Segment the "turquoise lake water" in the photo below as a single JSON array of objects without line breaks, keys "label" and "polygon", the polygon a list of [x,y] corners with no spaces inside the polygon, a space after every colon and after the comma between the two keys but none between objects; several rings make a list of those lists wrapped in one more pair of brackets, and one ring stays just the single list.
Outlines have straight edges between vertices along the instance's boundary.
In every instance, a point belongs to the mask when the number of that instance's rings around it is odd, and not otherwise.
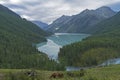
[{"label": "turquoise lake water", "polygon": [[[58,51],[59,53],[60,48],[63,48],[61,47],[75,42],[81,41],[87,37],[91,35],[87,34],[80,34],[66,33],[55,33],[55,34],[49,37],[47,37],[47,42],[43,42],[37,45],[38,50],[45,53],[46,54],[47,54],[50,59],[53,59],[57,61],[58,55]],[[115,58],[117,59],[113,59],[106,61],[102,64],[99,65],[105,66],[104,65],[119,64],[120,64],[120,58]],[[66,69],[67,71],[71,71],[74,70],[72,71],[79,70],[81,69],[81,67],[75,67],[67,66]]]},{"label": "turquoise lake water", "polygon": [[57,60],[58,56],[58,51],[59,53],[60,48],[63,48],[61,47],[75,42],[81,41],[81,40],[86,38],[87,37],[91,35],[85,34],[81,34],[67,33],[55,33],[55,34],[49,37],[47,37],[47,42],[44,42],[37,45],[39,51],[46,53],[50,59],[52,59]]}]

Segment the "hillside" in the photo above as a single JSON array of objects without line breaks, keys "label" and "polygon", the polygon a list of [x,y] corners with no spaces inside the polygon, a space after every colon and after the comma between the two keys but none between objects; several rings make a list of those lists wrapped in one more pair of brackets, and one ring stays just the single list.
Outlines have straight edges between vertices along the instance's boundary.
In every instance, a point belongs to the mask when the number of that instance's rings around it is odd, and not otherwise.
[{"label": "hillside", "polygon": [[95,66],[100,64],[107,60],[115,58],[119,58],[120,56],[120,52],[119,54],[120,50],[119,51],[120,47],[120,39],[119,35],[120,37],[120,31],[119,33],[120,29],[120,13],[119,11],[116,15],[108,19],[103,21],[104,22],[99,23],[95,26],[96,28],[94,32],[93,30],[93,35],[85,39],[81,42],[74,43],[63,47],[60,51],[59,54],[59,59],[61,62],[62,63],[69,66]]},{"label": "hillside", "polygon": [[105,33],[114,34],[120,34],[119,29],[120,31],[120,22],[119,24],[120,20],[120,13],[119,11],[116,15],[110,18],[108,18],[108,19],[103,21],[92,27],[91,26],[90,33],[88,30],[89,33],[96,34],[97,33],[98,34],[102,33],[107,34]]},{"label": "hillside", "polygon": [[48,35],[47,34],[47,33],[43,31],[43,30],[39,28],[35,25],[29,21],[28,21],[25,19],[23,19],[18,15],[12,11],[5,7],[1,5],[0,6],[1,10],[0,15],[0,25],[1,31],[3,31],[8,30],[5,32],[11,33],[9,34],[15,35],[15,34],[19,36],[24,36],[24,38],[29,39],[29,41],[34,43],[35,42],[40,42],[40,40],[45,40],[44,36]]},{"label": "hillside", "polygon": [[95,10],[89,10],[87,9],[76,15],[70,16],[63,16],[54,21],[51,25],[50,23],[50,29],[49,27],[48,31],[57,32],[62,32],[66,33],[64,32],[73,33],[88,33],[88,31],[91,32],[90,30],[92,26],[93,27],[92,29],[94,30],[94,27],[93,26],[102,21],[106,19],[111,17],[117,13],[115,12],[110,8],[105,6],[104,6],[102,7],[101,7]]},{"label": "hillside", "polygon": [[46,41],[45,37],[48,35],[47,33],[38,27],[34,24],[30,22],[25,19],[23,19],[18,15],[12,11],[5,7],[1,5],[0,6],[0,68],[33,68],[44,69],[48,69],[50,70],[57,69],[52,67],[55,66],[60,65],[55,62],[48,59],[47,55],[44,54],[40,52],[38,52],[35,45],[38,43],[43,42],[41,41]]}]

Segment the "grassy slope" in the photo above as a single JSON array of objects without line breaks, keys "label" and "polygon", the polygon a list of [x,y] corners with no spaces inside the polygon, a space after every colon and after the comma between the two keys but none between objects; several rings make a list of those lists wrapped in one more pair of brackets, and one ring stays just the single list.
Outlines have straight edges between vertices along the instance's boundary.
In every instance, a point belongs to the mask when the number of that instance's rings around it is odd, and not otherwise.
[{"label": "grassy slope", "polygon": [[[110,65],[112,66],[104,67],[93,68],[85,70],[85,75],[82,77],[79,76],[71,77],[66,74],[69,72],[57,72],[59,73],[63,73],[64,75],[64,77],[63,78],[49,79],[49,77],[50,77],[52,73],[55,73],[52,71],[42,71],[36,70],[37,72],[36,80],[119,80],[120,78],[120,74],[119,76],[120,72],[120,65]],[[28,70],[14,69],[15,70],[11,69],[0,69],[0,74],[4,75],[1,77],[4,78],[6,74],[13,73],[13,75],[17,75],[13,77],[17,78],[15,79],[18,80],[25,80],[26,77],[26,80],[30,80],[30,76],[29,79],[27,76],[23,75],[19,75],[19,73],[22,71],[23,72]],[[80,73],[80,71],[71,72],[74,73],[72,74],[76,75]],[[10,78],[10,75],[6,77],[6,78]],[[4,79],[7,80],[12,80],[10,79]],[[21,76],[23,77],[20,77]]]}]

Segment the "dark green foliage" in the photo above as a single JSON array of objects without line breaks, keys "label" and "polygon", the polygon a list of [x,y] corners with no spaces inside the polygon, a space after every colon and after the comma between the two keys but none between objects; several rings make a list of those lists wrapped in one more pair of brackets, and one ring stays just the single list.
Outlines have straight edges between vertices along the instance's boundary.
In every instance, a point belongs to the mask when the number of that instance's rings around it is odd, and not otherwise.
[{"label": "dark green foliage", "polygon": [[91,66],[100,64],[106,60],[113,58],[115,58],[120,57],[119,50],[120,52],[119,47],[120,49],[120,42],[118,42],[120,39],[120,38],[116,39],[118,38],[114,39],[113,37],[113,39],[106,37],[91,37],[93,38],[89,38],[81,42],[76,43],[66,46],[65,46],[60,50],[59,57],[60,61],[64,64],[67,64],[69,66]]},{"label": "dark green foliage", "polygon": [[120,27],[120,12],[113,17],[104,21],[104,22],[99,23],[97,27],[96,25],[96,30],[92,32],[94,33],[93,36],[89,37],[86,39],[85,39],[81,42],[74,43],[70,45],[65,46],[60,50],[59,57],[60,62],[66,65],[67,64],[69,66],[91,66],[98,65],[102,63],[107,60],[120,57]]},{"label": "dark green foliage", "polygon": [[47,34],[35,25],[28,21],[19,17],[17,17],[8,13],[4,12],[0,12],[0,30],[1,34],[10,34],[14,36],[14,37],[19,36],[20,38],[27,39],[31,42],[34,42],[32,43],[37,42],[43,41],[46,39],[44,38],[46,35]]},{"label": "dark green foliage", "polygon": [[61,64],[57,64],[55,61],[51,60],[48,59],[47,55],[44,54],[40,52],[38,52],[35,45],[39,42],[46,41],[45,37],[48,35],[45,31],[42,30],[38,27],[32,23],[24,19],[20,18],[20,16],[19,16],[5,7],[1,5],[0,6],[0,39],[0,68],[35,68],[39,69],[54,70],[59,69],[59,71],[61,67],[53,68],[53,66],[58,66]]}]

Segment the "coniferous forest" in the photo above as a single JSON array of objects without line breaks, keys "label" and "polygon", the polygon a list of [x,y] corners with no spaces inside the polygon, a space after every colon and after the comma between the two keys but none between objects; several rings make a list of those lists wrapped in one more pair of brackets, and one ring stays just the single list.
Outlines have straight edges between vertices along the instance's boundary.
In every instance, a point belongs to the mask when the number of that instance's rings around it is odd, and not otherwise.
[{"label": "coniferous forest", "polygon": [[89,37],[85,39],[81,42],[78,42],[65,46],[61,49],[60,48],[59,57],[60,62],[66,65],[67,64],[69,66],[95,66],[101,64],[105,61],[110,59],[119,58],[120,56],[120,31],[119,33],[120,29],[120,13],[119,11],[116,15],[95,25],[93,29],[91,28],[90,34],[91,33],[93,34]]},{"label": "coniferous forest", "polygon": [[[38,27],[34,22],[34,24],[30,21],[20,16],[8,8],[0,4],[0,80],[119,80],[120,78],[120,60],[118,65],[112,65],[106,66],[109,64],[102,65],[102,63],[107,62],[107,61],[119,58],[120,59],[120,12],[116,12],[112,11],[113,10],[108,7],[104,6],[95,10],[89,10],[87,9],[82,12],[79,14],[71,16],[67,16],[63,15],[63,16],[53,21],[53,25],[52,24],[50,25],[44,26],[46,27],[41,26]],[[18,5],[8,5],[10,6],[20,8],[24,8],[22,4],[22,6]],[[53,34],[54,32],[58,31],[59,32],[59,29],[63,30],[63,32],[69,32],[67,33],[57,33]],[[33,7],[34,2],[30,3],[25,1],[25,5],[26,4]],[[50,5],[46,5],[43,7],[48,7],[51,6],[53,10],[54,4],[50,2]],[[52,19],[52,17],[56,18],[54,17],[56,16],[48,17],[45,12],[46,17],[42,15],[42,17],[48,18],[46,20]],[[18,0],[18,2],[16,1],[12,3],[24,3],[24,0],[22,0],[22,2]],[[38,48],[43,47],[46,51],[46,53],[42,53],[45,51],[43,51]],[[58,7],[57,10],[61,10],[61,4],[59,9]],[[4,4],[6,1],[3,0],[2,3]],[[12,2],[12,0],[7,0],[8,2]],[[65,4],[67,1],[62,0]],[[55,29],[56,31],[48,32]],[[42,30],[41,27],[46,30],[46,31]],[[83,32],[86,34],[81,33],[79,32]],[[79,36],[81,41],[78,41],[79,40]],[[38,9],[39,8],[35,8],[35,10]],[[51,9],[50,12],[46,12],[50,14]],[[78,43],[75,39],[73,38],[77,39]],[[44,44],[41,46],[42,42]],[[71,32],[75,32],[76,33],[71,33]],[[47,10],[43,10],[43,12],[45,11]],[[39,16],[41,17],[41,15],[37,15]],[[53,28],[51,27],[49,26],[53,26]],[[51,30],[47,30],[50,29],[51,28]],[[63,7],[64,9],[64,4]],[[86,35],[91,35],[89,36]],[[60,42],[61,44],[58,43]],[[65,44],[67,43],[68,45]]]},{"label": "coniferous forest", "polygon": [[35,45],[40,42],[46,41],[45,37],[49,35],[49,33],[47,33],[41,29],[36,26],[36,25],[25,19],[23,19],[18,15],[7,8],[1,5],[0,6],[0,68],[34,68],[38,69],[55,70],[59,70],[61,66],[58,64],[53,60],[49,60],[47,56],[48,55],[46,55],[42,53],[37,50]]}]

